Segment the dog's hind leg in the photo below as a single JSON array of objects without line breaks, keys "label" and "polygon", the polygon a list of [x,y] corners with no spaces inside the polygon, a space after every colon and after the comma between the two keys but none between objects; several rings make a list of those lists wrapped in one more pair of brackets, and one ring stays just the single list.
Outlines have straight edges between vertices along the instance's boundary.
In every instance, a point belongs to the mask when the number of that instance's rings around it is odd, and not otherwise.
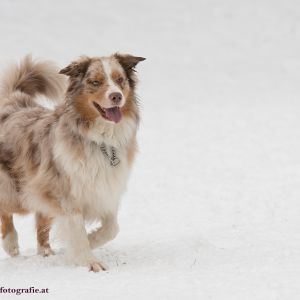
[{"label": "dog's hind leg", "polygon": [[3,247],[7,254],[11,256],[15,256],[19,255],[18,235],[13,223],[13,214],[1,213],[1,225],[2,239]]},{"label": "dog's hind leg", "polygon": [[49,234],[51,227],[52,223],[52,219],[43,215],[39,213],[36,213],[36,220],[37,240],[37,248],[38,254],[42,255],[43,256],[48,256],[54,254],[54,252],[51,248],[49,242]]}]

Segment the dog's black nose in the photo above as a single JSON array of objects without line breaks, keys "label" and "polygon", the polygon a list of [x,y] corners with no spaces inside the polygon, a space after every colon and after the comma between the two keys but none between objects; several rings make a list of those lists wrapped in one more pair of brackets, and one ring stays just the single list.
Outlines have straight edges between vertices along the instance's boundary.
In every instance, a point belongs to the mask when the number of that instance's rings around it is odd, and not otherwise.
[{"label": "dog's black nose", "polygon": [[111,93],[109,96],[109,99],[115,104],[119,104],[122,100],[122,94],[118,92],[113,92],[115,93]]}]

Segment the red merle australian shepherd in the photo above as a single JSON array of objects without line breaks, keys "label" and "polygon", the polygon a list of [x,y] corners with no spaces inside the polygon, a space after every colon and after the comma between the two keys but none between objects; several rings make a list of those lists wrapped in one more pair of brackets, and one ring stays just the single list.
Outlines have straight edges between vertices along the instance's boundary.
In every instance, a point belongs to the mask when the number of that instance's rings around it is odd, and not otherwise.
[{"label": "red merle australian shepherd", "polygon": [[[13,214],[23,214],[34,212],[36,217],[38,253],[45,256],[53,253],[49,243],[49,231],[53,222],[57,223],[67,245],[67,250],[76,264],[86,266],[91,270],[96,272],[105,268],[92,253],[93,248],[101,246],[116,236],[118,232],[118,224],[117,215],[121,197],[124,192],[137,147],[136,134],[139,121],[139,111],[135,91],[137,81],[135,66],[145,58],[129,55],[115,54],[108,57],[82,57],[60,71],[50,62],[35,62],[28,56],[17,66],[13,66],[3,75],[0,103],[0,202],[1,227],[4,249],[10,256],[19,255],[18,236],[13,223]],[[59,102],[54,109],[48,109],[38,104],[39,96],[51,98]],[[88,234],[85,228],[85,221],[101,221],[101,227]],[[65,86],[65,75],[70,79],[66,90]]]}]

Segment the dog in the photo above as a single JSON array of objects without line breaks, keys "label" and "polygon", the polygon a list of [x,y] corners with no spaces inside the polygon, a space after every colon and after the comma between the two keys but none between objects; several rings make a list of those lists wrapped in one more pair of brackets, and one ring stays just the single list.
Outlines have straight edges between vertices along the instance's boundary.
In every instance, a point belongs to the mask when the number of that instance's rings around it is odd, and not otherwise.
[{"label": "dog", "polygon": [[[139,108],[136,92],[137,78],[135,66],[146,58],[117,53],[106,57],[81,57],[59,71],[53,63],[46,61],[35,61],[29,56],[25,57],[19,65],[12,66],[4,74],[0,96],[0,208],[3,248],[11,256],[19,255],[18,236],[13,223],[13,214],[35,213],[37,233],[38,254],[47,256],[53,253],[49,243],[49,230],[55,221],[66,243],[67,251],[71,256],[75,264],[88,267],[92,271],[97,272],[106,268],[92,253],[92,249],[98,247],[115,238],[119,229],[117,217],[121,197],[124,192],[137,149],[136,135],[139,122]],[[41,96],[57,100],[58,104],[52,109],[46,108],[37,102]],[[85,221],[100,221],[102,226],[88,234],[85,227]]]}]

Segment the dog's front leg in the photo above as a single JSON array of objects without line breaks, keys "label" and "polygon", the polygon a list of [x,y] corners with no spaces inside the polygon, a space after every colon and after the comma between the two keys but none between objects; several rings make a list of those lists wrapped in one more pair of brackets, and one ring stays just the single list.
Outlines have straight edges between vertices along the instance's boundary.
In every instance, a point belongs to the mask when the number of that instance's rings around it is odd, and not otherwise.
[{"label": "dog's front leg", "polygon": [[68,242],[68,246],[67,250],[74,260],[77,265],[88,266],[91,271],[97,272],[101,270],[106,270],[93,254],[91,250],[85,227],[83,216],[80,214],[74,214],[67,217],[63,220],[65,232],[65,238]]},{"label": "dog's front leg", "polygon": [[50,246],[49,241],[49,234],[51,227],[52,219],[43,215],[40,213],[36,213],[36,220],[37,236],[38,254],[42,255],[43,256],[48,256],[54,254],[54,253]]},{"label": "dog's front leg", "polygon": [[109,241],[115,238],[119,231],[119,225],[118,227],[117,217],[114,215],[106,215],[105,217],[101,219],[102,223],[102,226],[89,234],[88,237],[89,242],[92,249],[99,247],[103,245]]}]

